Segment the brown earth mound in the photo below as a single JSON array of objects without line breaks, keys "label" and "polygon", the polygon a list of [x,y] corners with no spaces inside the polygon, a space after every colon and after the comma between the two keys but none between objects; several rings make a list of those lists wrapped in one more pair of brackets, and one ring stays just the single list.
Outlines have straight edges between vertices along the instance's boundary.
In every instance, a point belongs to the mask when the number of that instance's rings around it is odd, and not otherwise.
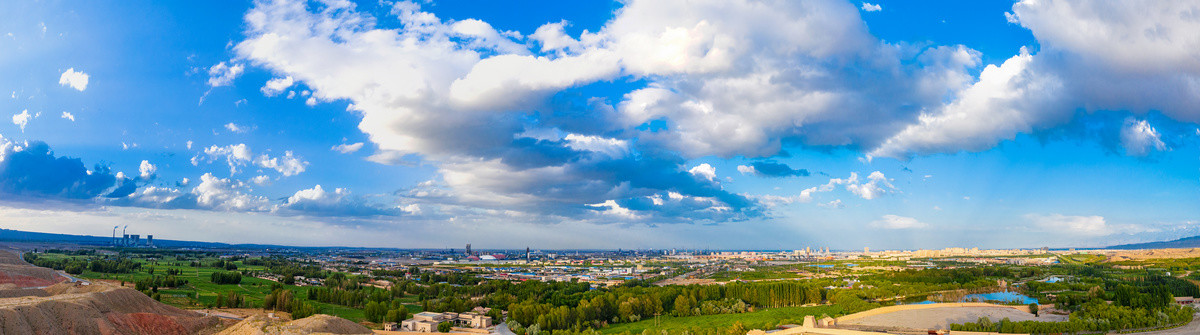
[{"label": "brown earth mound", "polygon": [[99,284],[85,285],[68,284],[64,283],[46,289],[49,296],[9,298],[0,299],[0,334],[97,334],[101,335],[118,334],[192,334],[219,324],[218,319],[186,311],[160,303],[135,290]]},{"label": "brown earth mound", "polygon": [[361,325],[345,319],[328,315],[319,314],[305,318],[288,322],[282,322],[261,316],[255,316],[242,321],[219,333],[219,335],[287,335],[332,334],[372,334],[372,331]]},{"label": "brown earth mound", "polygon": [[0,289],[26,288],[33,287],[43,287],[52,285],[66,280],[66,278],[59,275],[52,269],[37,267],[31,265],[21,260],[19,254],[13,251],[4,250],[0,252]]},{"label": "brown earth mound", "polygon": [[[0,320],[0,334],[73,334],[120,335],[147,334],[180,335],[193,334],[220,324],[217,318],[183,310],[160,303],[137,291],[102,283],[66,283],[66,278],[49,269],[36,267],[24,262],[15,252],[0,251],[0,286]],[[36,288],[13,289],[13,287],[46,287]]]}]

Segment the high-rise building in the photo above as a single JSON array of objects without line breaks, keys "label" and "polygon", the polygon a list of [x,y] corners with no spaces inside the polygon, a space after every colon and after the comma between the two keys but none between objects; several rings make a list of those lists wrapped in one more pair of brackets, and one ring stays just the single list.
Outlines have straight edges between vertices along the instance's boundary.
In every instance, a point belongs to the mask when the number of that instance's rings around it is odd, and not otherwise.
[{"label": "high-rise building", "polygon": [[467,242],[465,250],[467,256],[469,256],[473,255],[472,253],[471,244]]}]

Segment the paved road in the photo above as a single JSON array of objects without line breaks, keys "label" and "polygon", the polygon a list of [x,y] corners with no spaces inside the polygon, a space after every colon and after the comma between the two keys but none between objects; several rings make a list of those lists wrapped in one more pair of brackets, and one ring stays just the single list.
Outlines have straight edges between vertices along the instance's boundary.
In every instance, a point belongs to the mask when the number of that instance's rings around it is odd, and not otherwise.
[{"label": "paved road", "polygon": [[1200,319],[1197,319],[1200,315],[1196,315],[1192,322],[1184,326],[1172,329],[1147,332],[1131,333],[1138,335],[1191,335],[1200,334]]},{"label": "paved road", "polygon": [[505,335],[516,335],[512,331],[508,329],[507,324],[502,322],[495,326],[494,331],[492,334]]}]

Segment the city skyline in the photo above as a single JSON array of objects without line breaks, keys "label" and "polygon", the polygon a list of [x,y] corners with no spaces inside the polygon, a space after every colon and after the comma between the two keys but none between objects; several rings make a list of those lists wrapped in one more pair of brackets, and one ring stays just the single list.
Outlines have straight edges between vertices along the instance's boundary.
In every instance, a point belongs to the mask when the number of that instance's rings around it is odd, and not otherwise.
[{"label": "city skyline", "polygon": [[0,104],[0,133],[0,229],[104,236],[116,225],[128,225],[157,239],[314,246],[437,248],[473,242],[476,249],[627,249],[796,250],[808,246],[847,250],[978,248],[1094,247],[1200,236],[1200,5],[1178,2],[993,1],[989,2],[701,1],[560,1],[302,2],[279,0],[229,4],[135,2],[13,2],[0,4]]}]

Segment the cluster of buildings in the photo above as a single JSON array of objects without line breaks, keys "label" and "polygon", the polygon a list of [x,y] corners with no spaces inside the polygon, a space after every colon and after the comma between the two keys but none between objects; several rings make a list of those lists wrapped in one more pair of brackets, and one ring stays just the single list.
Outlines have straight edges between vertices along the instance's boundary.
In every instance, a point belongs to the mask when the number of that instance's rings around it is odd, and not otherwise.
[{"label": "cluster of buildings", "polygon": [[459,313],[447,312],[442,313],[428,312],[421,312],[416,314],[411,318],[398,323],[390,323],[385,325],[385,330],[394,331],[419,332],[438,332],[438,326],[445,322],[451,323],[452,327],[463,328],[486,329],[492,326],[492,318],[486,315],[488,308],[477,307],[476,309],[470,312]]},{"label": "cluster of buildings", "polygon": [[486,279],[517,281],[533,280],[567,282],[574,281],[591,283],[595,285],[618,285],[626,280],[640,278],[641,275],[649,270],[643,266],[621,267],[603,267],[549,266],[535,268],[519,267],[504,267],[474,268],[474,270],[490,271],[491,273],[479,276]]}]

